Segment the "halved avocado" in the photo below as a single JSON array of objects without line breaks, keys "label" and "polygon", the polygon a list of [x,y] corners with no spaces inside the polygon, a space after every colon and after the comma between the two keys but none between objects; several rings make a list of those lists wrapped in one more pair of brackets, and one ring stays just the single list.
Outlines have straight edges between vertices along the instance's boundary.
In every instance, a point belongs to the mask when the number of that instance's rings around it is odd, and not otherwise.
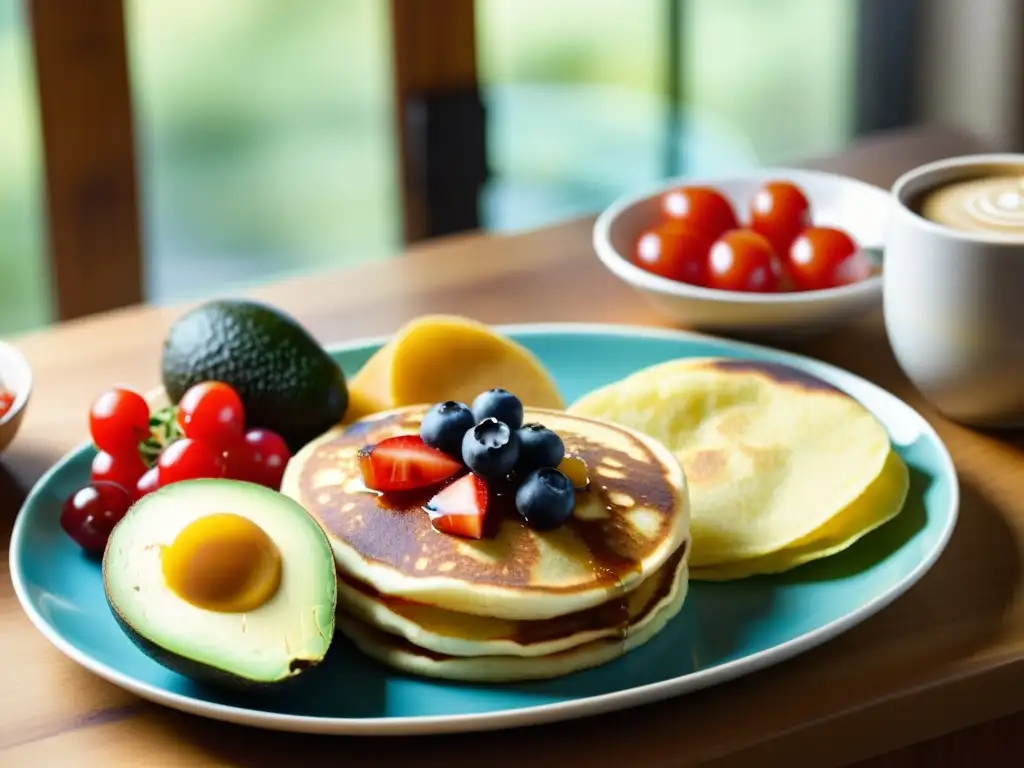
[{"label": "halved avocado", "polygon": [[322,661],[334,635],[337,586],[332,549],[320,525],[296,502],[266,487],[227,479],[199,479],[175,483],[151,493],[134,505],[112,532],[102,560],[106,598],[120,626],[141,649],[164,666],[193,679],[247,687],[276,684],[291,679]]}]

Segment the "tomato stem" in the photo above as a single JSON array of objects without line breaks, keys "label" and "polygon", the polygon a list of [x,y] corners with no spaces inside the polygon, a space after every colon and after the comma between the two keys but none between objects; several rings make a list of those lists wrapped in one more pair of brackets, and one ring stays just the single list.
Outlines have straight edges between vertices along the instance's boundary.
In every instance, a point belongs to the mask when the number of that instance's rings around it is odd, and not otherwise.
[{"label": "tomato stem", "polygon": [[148,468],[154,467],[162,451],[183,436],[177,423],[177,405],[169,405],[155,411],[150,416],[150,433],[147,439],[139,444],[140,455]]}]

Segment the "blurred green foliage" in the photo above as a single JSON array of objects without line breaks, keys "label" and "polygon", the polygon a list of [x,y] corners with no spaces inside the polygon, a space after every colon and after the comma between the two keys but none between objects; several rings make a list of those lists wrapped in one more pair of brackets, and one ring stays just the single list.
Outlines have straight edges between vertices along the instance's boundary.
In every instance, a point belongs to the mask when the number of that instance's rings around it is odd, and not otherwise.
[{"label": "blurred green foliage", "polygon": [[[201,295],[230,284],[387,256],[399,247],[387,8],[382,0],[128,0],[128,28],[146,235],[149,297],[159,300]],[[547,120],[543,101],[516,100],[515,142],[493,141],[492,164],[509,183],[562,186],[564,195],[583,194],[593,167],[604,163],[606,182],[634,164],[637,151],[656,162],[657,109],[663,88],[666,47],[666,4],[660,0],[477,0],[482,79],[491,90],[541,85],[599,88],[626,96],[595,102],[586,114]],[[831,151],[849,137],[855,0],[689,0],[683,30],[687,107],[711,115],[746,137],[762,163]],[[0,333],[35,327],[50,318],[43,239],[39,143],[31,63],[20,0],[0,1]],[[637,103],[637,109],[602,106]]]},{"label": "blurred green foliage", "polygon": [[0,0],[0,332],[32,327],[46,322],[50,314],[46,265],[43,256],[41,192],[39,163],[40,151],[35,105],[34,82],[27,41],[20,18],[21,0]]}]

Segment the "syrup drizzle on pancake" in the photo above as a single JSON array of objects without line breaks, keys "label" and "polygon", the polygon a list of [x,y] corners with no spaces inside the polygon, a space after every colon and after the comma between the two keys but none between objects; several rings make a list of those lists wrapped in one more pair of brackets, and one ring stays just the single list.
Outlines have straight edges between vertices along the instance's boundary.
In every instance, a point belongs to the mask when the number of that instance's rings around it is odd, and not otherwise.
[{"label": "syrup drizzle on pancake", "polygon": [[[301,471],[302,502],[330,533],[357,551],[361,557],[389,566],[412,577],[445,575],[467,582],[559,592],[578,591],[579,584],[547,585],[534,583],[533,567],[541,556],[534,533],[514,510],[512,486],[492,488],[484,539],[473,542],[435,532],[423,507],[431,494],[376,494],[354,488],[352,484],[318,485],[317,475],[327,469],[347,478],[359,476],[353,465],[356,451],[366,443],[394,434],[417,432],[420,413],[406,411],[387,415],[321,444]],[[545,543],[561,550],[567,556],[589,564],[594,577],[585,587],[620,585],[624,577],[639,570],[644,558],[663,543],[672,528],[679,502],[662,463],[642,444],[632,442],[638,456],[603,445],[581,434],[559,430],[568,451],[582,457],[591,469],[591,488],[577,493],[577,506],[599,514],[574,515],[562,528],[544,534]],[[641,506],[652,527],[642,534],[630,518],[630,511]],[[620,431],[616,426],[602,424],[602,429]],[[480,551],[485,557],[476,556],[467,549]]]},{"label": "syrup drizzle on pancake", "polygon": [[[401,613],[401,604],[416,606],[405,619],[415,624],[423,606],[456,613],[463,611],[505,619],[492,627],[510,643],[537,647],[576,635],[613,630],[603,642],[620,644],[624,653],[632,639],[632,627],[673,589],[678,566],[688,552],[688,535],[681,536],[681,516],[689,518],[684,479],[670,454],[657,451],[639,435],[617,425],[555,411],[528,408],[527,421],[546,423],[562,437],[567,455],[579,456],[587,465],[591,486],[577,493],[573,517],[557,530],[540,532],[530,528],[514,509],[515,480],[489,484],[489,500],[483,539],[472,540],[435,531],[424,506],[440,488],[419,492],[381,494],[363,487],[355,455],[364,446],[398,434],[417,434],[425,407],[412,406],[363,419],[316,442],[296,466],[290,493],[318,520],[335,543],[340,578],[349,586]],[[462,596],[450,604],[444,595],[435,603],[428,595],[418,604],[416,581],[440,578],[464,583],[461,589],[496,588],[536,599],[547,593],[556,605],[566,595],[565,612],[540,611],[496,611],[490,600],[475,602]],[[380,573],[394,572],[384,583],[410,583],[408,597],[401,586],[384,589],[375,579],[347,562],[356,558]],[[458,621],[444,626],[457,633]]]}]

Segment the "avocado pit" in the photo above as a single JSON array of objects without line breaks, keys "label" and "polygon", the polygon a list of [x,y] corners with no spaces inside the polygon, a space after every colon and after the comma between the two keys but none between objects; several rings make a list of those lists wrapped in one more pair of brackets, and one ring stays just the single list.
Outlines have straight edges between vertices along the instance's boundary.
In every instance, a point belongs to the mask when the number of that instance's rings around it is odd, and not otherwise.
[{"label": "avocado pit", "polygon": [[279,550],[265,531],[253,521],[239,515],[225,512],[200,517],[185,526],[170,545],[162,551],[162,569],[168,587],[177,595],[198,608],[219,612],[242,613],[252,611],[268,602],[281,587],[282,561]]}]

